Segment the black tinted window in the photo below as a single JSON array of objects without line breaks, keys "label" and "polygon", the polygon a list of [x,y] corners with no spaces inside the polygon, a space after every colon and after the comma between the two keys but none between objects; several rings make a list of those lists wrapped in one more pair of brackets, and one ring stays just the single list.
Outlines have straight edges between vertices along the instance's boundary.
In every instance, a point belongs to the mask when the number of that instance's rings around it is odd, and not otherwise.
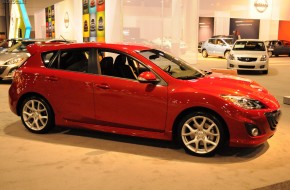
[{"label": "black tinted window", "polygon": [[147,70],[143,65],[131,57],[122,53],[109,50],[105,50],[102,49],[98,50],[98,59],[100,64],[101,72],[102,75],[105,75],[117,77],[131,79],[136,80],[139,74],[144,71]]},{"label": "black tinted window", "polygon": [[52,56],[48,67],[56,69],[66,70],[71,71],[84,72],[88,72],[89,54],[89,50],[87,49],[74,49],[70,50],[61,50],[55,57],[52,55],[48,53],[45,56],[44,60],[49,57]]}]

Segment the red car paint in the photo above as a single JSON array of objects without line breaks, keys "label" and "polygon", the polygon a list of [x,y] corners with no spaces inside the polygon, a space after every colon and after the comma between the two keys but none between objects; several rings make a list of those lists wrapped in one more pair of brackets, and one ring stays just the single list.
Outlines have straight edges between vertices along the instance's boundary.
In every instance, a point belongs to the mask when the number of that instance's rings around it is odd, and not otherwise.
[{"label": "red car paint", "polygon": [[[81,43],[83,44],[35,45],[28,47],[31,57],[15,73],[14,80],[9,91],[9,101],[11,110],[19,116],[22,97],[29,93],[35,93],[40,95],[49,103],[53,110],[57,126],[75,127],[128,135],[167,140],[172,140],[177,119],[184,113],[192,109],[201,109],[215,113],[223,122],[229,134],[229,146],[250,147],[262,144],[275,133],[276,129],[271,129],[265,114],[279,111],[280,106],[276,99],[264,88],[255,82],[244,78],[220,74],[212,74],[192,80],[182,80],[172,77],[150,60],[143,56],[138,52],[151,49],[147,47],[117,44]],[[161,79],[165,81],[166,85],[161,85],[157,83],[143,83],[137,80],[131,80],[98,74],[75,72],[70,72],[63,70],[52,69],[45,67],[41,57],[41,53],[56,50],[75,48],[100,48],[114,50],[133,57],[148,67]],[[221,95],[237,95],[244,96],[258,100],[264,104],[265,108],[252,110],[239,107],[221,97]],[[247,132],[245,123],[255,124],[262,134],[254,137]]]}]

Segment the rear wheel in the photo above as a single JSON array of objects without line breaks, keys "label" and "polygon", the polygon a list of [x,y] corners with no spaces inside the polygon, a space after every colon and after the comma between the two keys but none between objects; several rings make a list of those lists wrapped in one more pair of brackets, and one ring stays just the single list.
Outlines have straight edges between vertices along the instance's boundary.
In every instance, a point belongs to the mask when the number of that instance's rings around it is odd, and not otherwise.
[{"label": "rear wheel", "polygon": [[203,49],[205,50],[202,50],[202,56],[205,58],[209,57],[208,56],[207,50]]},{"label": "rear wheel", "polygon": [[51,108],[47,102],[41,98],[34,96],[33,96],[24,100],[21,110],[21,118],[24,125],[28,130],[34,133],[46,133],[54,127],[54,116]]},{"label": "rear wheel", "polygon": [[220,121],[212,114],[200,111],[198,111],[189,114],[183,117],[179,123],[178,128],[178,139],[180,144],[182,145],[186,152],[192,155],[203,156],[210,156],[215,154],[217,150],[225,146],[226,138],[224,128]]}]

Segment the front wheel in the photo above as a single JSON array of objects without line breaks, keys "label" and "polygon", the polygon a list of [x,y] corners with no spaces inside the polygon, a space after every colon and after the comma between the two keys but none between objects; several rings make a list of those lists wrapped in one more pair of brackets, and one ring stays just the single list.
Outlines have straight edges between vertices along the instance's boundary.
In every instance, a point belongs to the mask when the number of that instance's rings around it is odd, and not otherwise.
[{"label": "front wheel", "polygon": [[205,58],[209,57],[208,56],[207,50],[203,49],[205,50],[202,50],[202,56]]},{"label": "front wheel", "polygon": [[192,155],[203,156],[211,156],[215,154],[217,150],[218,150],[225,145],[226,139],[224,128],[220,121],[213,115],[209,113],[197,111],[189,114],[183,117],[179,123],[178,128],[178,139],[181,144],[187,153]]},{"label": "front wheel", "polygon": [[227,60],[230,54],[230,51],[226,51],[224,54],[224,58]]},{"label": "front wheel", "polygon": [[21,112],[21,118],[24,125],[28,130],[34,133],[46,133],[54,127],[54,116],[51,108],[49,104],[43,99],[39,97],[34,96],[26,99],[24,101],[22,105]]}]

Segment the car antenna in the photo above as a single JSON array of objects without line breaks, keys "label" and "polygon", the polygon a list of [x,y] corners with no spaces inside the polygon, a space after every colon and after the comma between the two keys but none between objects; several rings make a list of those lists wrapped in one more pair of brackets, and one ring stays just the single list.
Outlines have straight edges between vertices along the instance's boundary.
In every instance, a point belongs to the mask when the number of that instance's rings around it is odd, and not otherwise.
[{"label": "car antenna", "polygon": [[66,41],[67,42],[68,42],[61,34],[60,37]]}]

